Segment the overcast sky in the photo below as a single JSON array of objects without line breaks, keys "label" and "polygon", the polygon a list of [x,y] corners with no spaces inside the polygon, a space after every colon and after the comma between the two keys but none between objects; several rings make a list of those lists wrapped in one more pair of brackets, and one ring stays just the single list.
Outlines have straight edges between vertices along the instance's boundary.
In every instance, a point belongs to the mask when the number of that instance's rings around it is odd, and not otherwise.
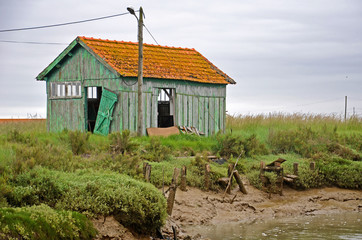
[{"label": "overcast sky", "polygon": [[[142,6],[145,13],[145,24],[161,45],[195,48],[238,83],[227,87],[227,111],[231,114],[256,114],[273,112],[339,114],[344,113],[344,97],[348,95],[348,113],[353,115],[353,110],[362,118],[362,0],[231,0],[227,1],[207,0],[189,0],[177,1],[157,0],[133,1],[111,0],[66,0],[60,1],[38,0],[0,0],[0,30],[61,23],[98,17],[127,12],[126,8],[131,5],[136,9]],[[61,43],[66,45],[43,45],[0,42],[0,118],[11,117],[27,117],[27,114],[46,116],[46,95],[44,82],[35,81],[35,77],[71,42],[78,36],[83,36],[116,40],[137,41],[137,22],[133,15],[127,15],[99,21],[68,26],[36,30],[0,33],[0,41],[9,41]],[[145,30],[144,43],[156,44]]]}]

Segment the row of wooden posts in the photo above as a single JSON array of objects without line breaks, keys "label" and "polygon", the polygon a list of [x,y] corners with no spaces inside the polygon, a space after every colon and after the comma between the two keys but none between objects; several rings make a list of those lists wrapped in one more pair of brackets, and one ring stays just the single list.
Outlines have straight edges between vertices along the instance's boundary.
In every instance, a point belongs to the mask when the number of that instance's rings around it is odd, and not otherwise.
[{"label": "row of wooden posts", "polygon": [[[164,178],[163,183],[162,190],[164,195],[169,192],[167,200],[167,213],[171,216],[174,203],[176,192],[177,186],[178,188],[177,181],[180,174],[180,169],[175,167],[172,180],[168,190],[164,191]],[[237,170],[233,169],[236,167],[231,163],[228,167],[228,177],[225,182],[227,182],[227,186],[225,192],[226,193],[230,194],[231,192],[232,178],[234,177],[238,185],[241,192],[247,194],[246,188],[245,187]],[[211,172],[210,164],[205,164],[204,178],[204,182],[205,190],[209,191],[211,184],[210,176]],[[186,166],[181,167],[181,172],[180,191],[187,191],[187,183],[186,178],[187,174],[187,170]],[[143,165],[143,174],[146,181],[148,182],[150,181],[152,165],[145,163]]]}]

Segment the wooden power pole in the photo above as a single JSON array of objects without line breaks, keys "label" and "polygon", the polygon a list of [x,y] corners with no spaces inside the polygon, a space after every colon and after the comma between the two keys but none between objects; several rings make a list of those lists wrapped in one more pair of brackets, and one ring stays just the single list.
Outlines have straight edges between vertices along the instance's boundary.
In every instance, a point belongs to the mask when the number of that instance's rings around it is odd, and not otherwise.
[{"label": "wooden power pole", "polygon": [[347,117],[347,96],[345,96],[345,108],[344,121],[346,121]]},{"label": "wooden power pole", "polygon": [[143,133],[143,120],[142,99],[142,95],[143,75],[143,10],[141,6],[139,10],[138,29],[138,49],[139,47],[138,56],[138,118],[137,135],[142,137]]}]

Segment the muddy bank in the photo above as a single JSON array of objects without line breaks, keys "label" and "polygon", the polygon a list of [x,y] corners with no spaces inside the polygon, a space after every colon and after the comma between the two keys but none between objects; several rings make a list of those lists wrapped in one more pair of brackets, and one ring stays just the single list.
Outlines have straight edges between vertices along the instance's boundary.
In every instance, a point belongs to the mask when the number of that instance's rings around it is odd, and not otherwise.
[{"label": "muddy bank", "polygon": [[[342,189],[333,187],[300,191],[284,187],[283,196],[276,194],[272,194],[270,200],[268,194],[257,189],[249,185],[246,185],[247,195],[242,194],[236,186],[231,193],[224,198],[223,192],[218,193],[209,191],[205,192],[195,188],[189,188],[185,193],[177,189],[174,208],[171,216],[162,230],[164,235],[168,236],[172,236],[172,226],[176,227],[178,234],[181,239],[200,239],[196,232],[189,230],[188,226],[203,225],[215,225],[240,222],[250,223],[262,219],[301,216],[348,212],[362,212],[362,191]],[[111,217],[108,217],[104,223],[104,218],[93,221],[100,233],[98,239],[125,239],[129,240],[138,239],[152,239],[147,236],[140,236],[132,232],[125,228]]]},{"label": "muddy bank", "polygon": [[362,191],[342,189],[334,187],[301,191],[285,188],[282,196],[273,193],[270,199],[268,194],[250,186],[246,186],[248,193],[247,195],[242,194],[238,188],[233,189],[232,193],[223,198],[224,193],[204,192],[198,189],[189,188],[187,192],[177,191],[174,209],[171,218],[181,229],[187,235],[193,236],[196,233],[186,232],[187,226],[194,225],[215,225],[224,224],[230,222],[252,222],[261,219],[288,217],[323,214],[349,212],[358,212],[362,211]]}]

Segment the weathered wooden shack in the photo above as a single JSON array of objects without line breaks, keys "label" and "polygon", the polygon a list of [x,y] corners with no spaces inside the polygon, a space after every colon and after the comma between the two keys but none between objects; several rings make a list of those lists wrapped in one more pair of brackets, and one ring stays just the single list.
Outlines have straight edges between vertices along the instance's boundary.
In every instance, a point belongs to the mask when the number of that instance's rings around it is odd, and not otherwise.
[{"label": "weathered wooden shack", "polygon": [[[114,41],[82,37],[77,37],[57,58],[35,78],[46,82],[47,102],[47,127],[49,131],[60,131],[64,129],[85,131],[112,132],[127,129],[135,132],[137,128],[137,92],[138,44],[132,42]],[[235,84],[234,80],[224,73],[194,49],[169,47],[144,44],[144,77],[142,93],[144,130],[149,127],[167,127],[175,125],[192,126],[209,135],[225,129],[225,113],[226,85]]]}]

